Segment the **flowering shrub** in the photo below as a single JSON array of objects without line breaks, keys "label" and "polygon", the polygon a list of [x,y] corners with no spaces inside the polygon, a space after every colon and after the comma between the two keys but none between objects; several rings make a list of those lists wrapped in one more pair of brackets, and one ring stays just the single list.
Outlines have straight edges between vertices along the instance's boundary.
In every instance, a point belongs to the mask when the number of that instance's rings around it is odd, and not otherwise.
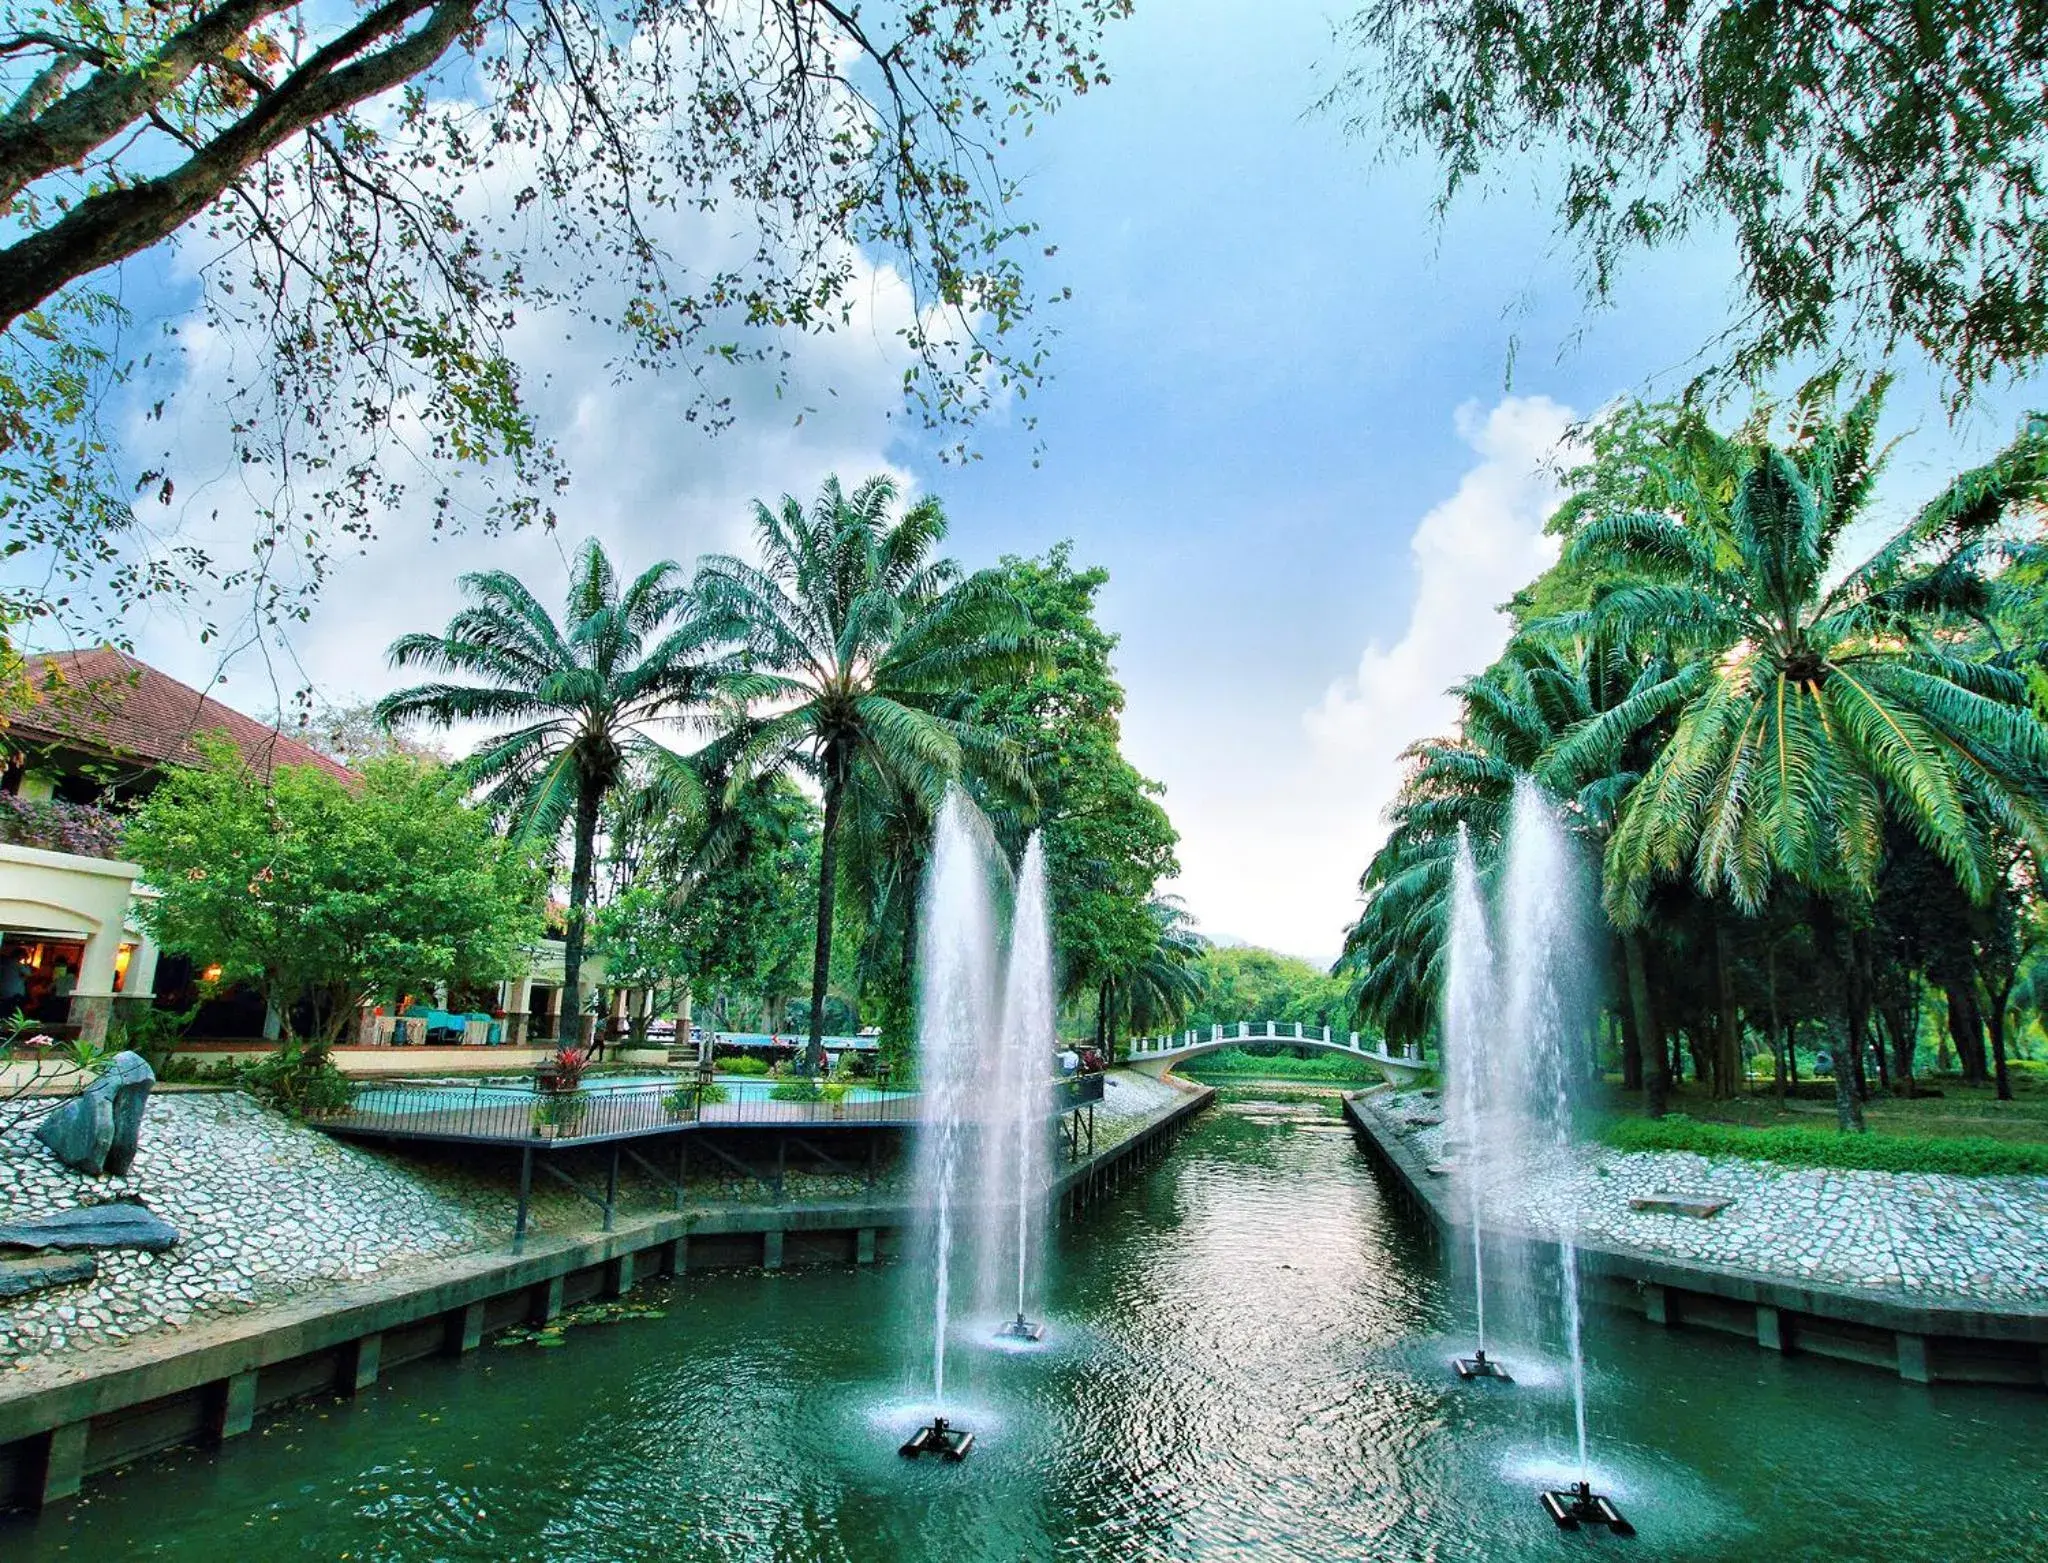
[{"label": "flowering shrub", "polygon": [[541,1090],[568,1093],[577,1092],[580,1088],[582,1075],[589,1060],[589,1050],[572,1046],[562,1046],[551,1061],[540,1068]]},{"label": "flowering shrub", "polygon": [[96,806],[63,802],[54,799],[34,800],[0,793],[0,842],[97,858],[118,857],[126,817]]}]

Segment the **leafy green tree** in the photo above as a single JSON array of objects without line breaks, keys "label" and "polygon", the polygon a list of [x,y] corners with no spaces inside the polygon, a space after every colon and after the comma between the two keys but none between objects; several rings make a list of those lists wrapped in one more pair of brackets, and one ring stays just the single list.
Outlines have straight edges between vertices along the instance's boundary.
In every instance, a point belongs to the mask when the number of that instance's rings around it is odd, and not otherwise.
[{"label": "leafy green tree", "polygon": [[606,982],[610,987],[641,989],[647,998],[642,1009],[628,1017],[631,1039],[637,1045],[645,1042],[650,1021],[674,1013],[691,991],[688,963],[690,951],[677,897],[666,887],[652,882],[637,882],[597,911],[591,930],[591,946],[604,957]]},{"label": "leafy green tree", "polygon": [[1506,7],[1469,0],[1365,0],[1350,25],[1359,60],[1327,100],[1373,142],[1421,145],[1442,165],[1445,202],[1544,151],[1562,160],[1558,227],[1580,247],[1589,295],[1605,302],[1631,255],[1733,230],[1747,302],[1734,329],[1730,373],[1743,380],[1784,361],[1853,350],[1881,356],[1911,344],[1946,372],[1960,398],[2037,362],[2048,349],[2048,248],[2039,209],[2048,170],[2048,82],[2039,68],[2048,22],[2025,2],[1928,8],[1901,0],[1845,0],[1827,5],[1555,0]]},{"label": "leafy green tree", "polygon": [[1097,1045],[1107,1055],[1122,1035],[1159,1033],[1178,1027],[1202,997],[1200,960],[1208,946],[1176,898],[1161,895],[1148,902],[1145,913],[1154,935],[1141,954],[1104,975],[1097,988]]},{"label": "leafy green tree", "polygon": [[716,805],[687,848],[688,872],[681,878],[676,916],[684,968],[689,972],[693,997],[724,1012],[731,998],[745,999],[759,1010],[799,989],[807,979],[811,942],[806,931],[815,905],[819,807],[786,777],[769,774]]},{"label": "leafy green tree", "polygon": [[[648,732],[748,688],[714,618],[696,611],[673,562],[657,563],[621,589],[613,565],[594,539],[577,555],[560,624],[523,583],[504,571],[464,575],[459,583],[468,602],[442,632],[402,635],[389,649],[393,667],[426,667],[464,681],[424,683],[392,693],[377,703],[377,718],[391,728],[479,723],[505,728],[474,751],[462,768],[519,840],[553,850],[568,830],[571,860],[561,1017],[570,1026],[582,1012],[580,976],[601,815],[609,796],[668,751]],[[688,781],[684,768],[658,768],[671,785]]]},{"label": "leafy green tree", "polygon": [[1033,668],[982,687],[974,702],[974,717],[1008,734],[1022,752],[1032,795],[1013,808],[985,787],[983,801],[1013,854],[1020,855],[1029,830],[1041,832],[1046,853],[1055,947],[1067,996],[1088,992],[1149,956],[1161,937],[1153,899],[1156,886],[1178,873],[1177,834],[1159,801],[1164,789],[1137,771],[1121,753],[1121,718],[1126,696],[1110,661],[1118,640],[1095,620],[1095,597],[1109,577],[1103,569],[1076,570],[1071,563],[1071,544],[1061,543],[1042,559],[1004,558],[998,566],[1003,582],[1029,614],[1044,653]]},{"label": "leafy green tree", "polygon": [[1197,1028],[1218,1024],[1268,1020],[1345,1031],[1352,1006],[1348,983],[1304,960],[1255,947],[1211,948],[1202,954],[1197,971],[1203,995],[1186,1020]]},{"label": "leafy green tree", "polygon": [[161,945],[220,966],[223,979],[255,985],[283,1020],[282,1050],[322,1058],[364,1004],[387,992],[500,980],[516,969],[522,946],[539,935],[542,880],[525,847],[498,839],[485,812],[468,804],[460,774],[397,757],[371,761],[353,786],[311,767],[279,767],[267,787],[230,745],[205,745],[206,764],[169,770],[130,822],[125,848],[160,894],[138,908]]},{"label": "leafy green tree", "polygon": [[[422,482],[449,523],[465,469],[490,483],[492,520],[546,523],[564,465],[530,413],[516,343],[543,313],[610,333],[620,366],[693,370],[703,384],[690,421],[717,428],[735,416],[714,366],[786,358],[774,336],[844,328],[866,298],[862,250],[879,258],[911,288],[906,391],[931,425],[952,428],[1042,366],[1021,259],[1038,247],[1013,207],[1008,144],[1061,102],[1107,81],[1096,42],[1130,0],[821,4],[784,0],[733,9],[674,0],[627,6],[599,0],[341,0],[81,1],[13,8],[0,41],[7,109],[0,121],[0,459],[7,544],[53,564],[6,587],[6,600],[93,639],[135,601],[221,577],[282,617],[294,611],[279,555],[306,552],[310,586],[337,536],[352,544]],[[135,466],[98,417],[111,388],[141,373],[115,267],[181,234],[199,240],[201,306],[230,380],[223,417],[244,475],[272,471],[282,496],[217,562],[197,535],[136,548]],[[675,229],[708,209],[724,245],[678,244]],[[167,507],[173,496],[160,466],[140,486]],[[425,454],[416,475],[394,449]]]},{"label": "leafy green tree", "polygon": [[824,1010],[831,969],[842,813],[858,766],[867,765],[935,812],[945,790],[970,770],[1016,771],[1013,747],[994,727],[951,713],[963,688],[1016,673],[1039,654],[1028,616],[994,571],[962,578],[952,561],[931,557],[947,528],[939,503],[927,497],[891,518],[897,495],[892,480],[878,475],[848,495],[830,478],[808,514],[794,497],[754,507],[760,566],[727,556],[706,557],[693,590],[720,634],[738,642],[755,677],[745,702],[731,704],[726,732],[706,751],[707,768],[730,775],[733,789],[766,774],[802,773],[818,785],[822,801],[807,1069],[822,1067]]}]

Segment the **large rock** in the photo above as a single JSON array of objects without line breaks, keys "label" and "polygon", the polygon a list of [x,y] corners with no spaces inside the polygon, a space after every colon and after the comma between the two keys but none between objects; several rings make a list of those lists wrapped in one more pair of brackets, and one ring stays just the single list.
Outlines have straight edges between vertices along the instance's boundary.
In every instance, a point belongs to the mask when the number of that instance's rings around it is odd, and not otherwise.
[{"label": "large rock", "polygon": [[97,1276],[98,1261],[91,1253],[44,1256],[0,1258],[0,1300],[28,1295],[56,1286],[92,1280]]},{"label": "large rock", "polygon": [[91,1175],[125,1175],[135,1155],[141,1123],[155,1077],[148,1063],[133,1051],[124,1051],[74,1100],[43,1119],[35,1136],[68,1166]]},{"label": "large rock", "polygon": [[136,1200],[121,1200],[99,1205],[77,1208],[21,1222],[0,1223],[0,1248],[71,1251],[119,1248],[165,1251],[178,1243],[177,1230]]}]

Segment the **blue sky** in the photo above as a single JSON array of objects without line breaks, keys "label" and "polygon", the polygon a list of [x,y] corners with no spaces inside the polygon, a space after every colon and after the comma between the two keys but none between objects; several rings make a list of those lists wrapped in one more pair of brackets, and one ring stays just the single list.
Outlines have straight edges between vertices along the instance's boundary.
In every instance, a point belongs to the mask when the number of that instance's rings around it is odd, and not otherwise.
[{"label": "blue sky", "polygon": [[[625,566],[741,545],[746,497],[809,491],[827,469],[853,477],[887,462],[948,503],[955,553],[972,565],[1074,538],[1078,558],[1112,570],[1102,616],[1121,636],[1130,756],[1160,781],[1183,839],[1181,892],[1208,931],[1327,960],[1336,951],[1406,743],[1446,723],[1445,685],[1491,660],[1502,634],[1492,607],[1541,562],[1540,524],[1551,496],[1537,469],[1565,422],[1622,394],[1673,385],[1726,314],[1732,255],[1711,241],[1635,266],[1613,308],[1589,317],[1551,232],[1538,169],[1432,222],[1433,170],[1416,162],[1384,162],[1311,108],[1333,50],[1325,8],[1175,0],[1147,5],[1107,43],[1114,84],[1065,109],[1019,148],[1027,209],[1059,248],[1044,280],[1072,286],[1034,434],[998,419],[976,437],[982,460],[948,468],[904,432],[879,285],[876,328],[801,351],[798,379],[837,392],[798,428],[788,404],[757,394],[739,428],[713,440],[678,434],[676,390],[612,384],[598,345],[541,348],[555,382],[540,404],[578,469],[564,539],[601,535]],[[454,605],[453,574],[487,561],[547,577],[561,551],[551,538],[423,542],[401,527],[336,579],[317,618],[288,647],[223,658],[172,618],[142,628],[143,654],[186,677],[226,676],[225,696],[254,711],[304,682],[339,700],[388,688],[380,650],[397,631],[440,623]],[[1948,429],[1923,374],[1894,396],[1897,428],[1921,427],[1895,468],[1902,501],[2005,434],[2023,397],[2000,397],[1961,430]],[[202,349],[172,418],[199,504],[220,504],[218,443]]]}]

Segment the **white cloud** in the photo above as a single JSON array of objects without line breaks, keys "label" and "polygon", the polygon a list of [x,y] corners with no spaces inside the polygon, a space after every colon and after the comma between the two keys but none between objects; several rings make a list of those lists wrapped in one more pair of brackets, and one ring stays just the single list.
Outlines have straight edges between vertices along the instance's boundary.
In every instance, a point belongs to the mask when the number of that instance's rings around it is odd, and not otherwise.
[{"label": "white cloud", "polygon": [[[1399,641],[1368,644],[1352,677],[1332,684],[1321,703],[1304,715],[1306,729],[1321,752],[1374,761],[1380,769],[1414,738],[1444,727],[1456,709],[1444,687],[1491,661],[1505,644],[1511,625],[1499,605],[1555,559],[1558,545],[1541,530],[1558,497],[1549,464],[1572,419],[1570,410],[1542,396],[1506,398],[1483,416],[1469,403],[1456,414],[1459,433],[1482,459],[1463,476],[1456,493],[1425,515],[1410,538],[1417,587],[1410,618]],[[1381,806],[1393,795],[1387,784]]]},{"label": "white cloud", "polygon": [[1448,729],[1456,713],[1446,688],[1494,659],[1505,644],[1511,625],[1498,606],[1555,558],[1556,544],[1541,531],[1559,496],[1547,469],[1573,417],[1570,410],[1544,397],[1509,397],[1485,413],[1469,405],[1457,413],[1457,428],[1477,457],[1452,494],[1421,517],[1409,539],[1415,591],[1399,634],[1369,641],[1353,674],[1333,682],[1287,733],[1280,724],[1198,767],[1169,766],[1171,808],[1183,834],[1180,891],[1207,927],[1249,935],[1286,951],[1322,961],[1333,959],[1355,910],[1357,878],[1384,835],[1383,812],[1398,788],[1400,752],[1417,738]]}]

